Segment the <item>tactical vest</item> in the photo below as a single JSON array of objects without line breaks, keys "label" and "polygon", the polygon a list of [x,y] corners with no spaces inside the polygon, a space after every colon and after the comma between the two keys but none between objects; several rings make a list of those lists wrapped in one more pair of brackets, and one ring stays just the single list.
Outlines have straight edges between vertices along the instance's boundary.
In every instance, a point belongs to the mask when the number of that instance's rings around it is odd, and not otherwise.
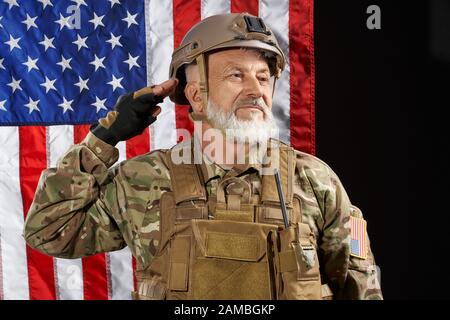
[{"label": "tactical vest", "polygon": [[[218,182],[216,196],[208,196],[200,165],[192,164],[175,165],[171,160],[170,151],[167,156],[172,187],[172,191],[163,193],[160,200],[160,239],[157,251],[148,269],[136,271],[137,284],[138,290],[132,294],[134,299],[238,299],[246,300],[295,299],[321,299],[325,288],[321,286],[321,282],[315,237],[308,224],[301,222],[300,198],[293,194],[293,182],[296,166],[294,150],[283,144],[280,148],[280,172],[290,224],[289,228],[284,228],[281,210],[274,175],[262,175],[261,195],[252,194],[251,185],[241,177],[224,178]],[[240,194],[231,194],[226,191],[230,188],[241,190]]]}]

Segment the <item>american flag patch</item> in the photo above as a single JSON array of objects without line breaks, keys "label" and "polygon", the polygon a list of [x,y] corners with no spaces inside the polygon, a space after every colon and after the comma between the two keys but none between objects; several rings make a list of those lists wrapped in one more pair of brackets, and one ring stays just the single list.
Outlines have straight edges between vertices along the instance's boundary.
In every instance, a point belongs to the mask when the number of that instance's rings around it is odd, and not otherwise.
[{"label": "american flag patch", "polygon": [[366,240],[366,222],[364,219],[358,218],[352,216],[350,217],[351,229],[351,241],[350,246],[351,256],[363,259],[367,259]]}]

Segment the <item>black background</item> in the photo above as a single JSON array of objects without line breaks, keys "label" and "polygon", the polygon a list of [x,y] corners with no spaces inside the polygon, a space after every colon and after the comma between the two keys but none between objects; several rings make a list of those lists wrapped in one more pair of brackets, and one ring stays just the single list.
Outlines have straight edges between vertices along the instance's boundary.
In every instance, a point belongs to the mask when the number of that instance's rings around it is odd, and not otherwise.
[{"label": "black background", "polygon": [[[315,0],[316,110],[317,156],[329,164],[341,179],[353,203],[362,209],[368,223],[368,230],[376,260],[381,269],[381,282],[385,299],[450,299],[450,271],[448,267],[449,203],[449,176],[447,152],[449,144],[446,135],[448,127],[446,112],[449,106],[447,95],[450,90],[450,1],[443,0],[421,1],[359,1]],[[366,27],[367,7],[374,4],[381,8],[381,30],[370,30]]]}]

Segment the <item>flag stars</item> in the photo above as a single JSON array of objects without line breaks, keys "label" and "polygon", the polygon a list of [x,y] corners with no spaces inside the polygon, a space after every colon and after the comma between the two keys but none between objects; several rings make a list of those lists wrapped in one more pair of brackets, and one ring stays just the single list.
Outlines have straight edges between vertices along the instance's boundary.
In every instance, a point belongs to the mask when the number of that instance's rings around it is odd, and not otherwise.
[{"label": "flag stars", "polygon": [[107,42],[111,43],[112,49],[114,49],[116,45],[117,46],[123,47],[119,40],[120,40],[121,36],[116,37],[116,36],[113,35],[113,33],[110,33],[111,37],[110,39],[105,42]]},{"label": "flag stars", "polygon": [[37,20],[37,16],[33,17],[33,18],[28,15],[28,13],[26,14],[27,18],[27,19],[22,21],[22,23],[24,23],[27,27],[27,31],[32,27],[38,28],[38,27],[35,23],[36,18]]},{"label": "flag stars", "polygon": [[88,37],[83,38],[79,36],[81,35],[77,34],[77,40],[72,42],[73,43],[77,45],[78,46],[78,50],[79,52],[82,47],[88,48],[87,44],[86,46],[86,41]]},{"label": "flag stars", "polygon": [[20,79],[16,80],[12,75],[12,81],[10,83],[6,84],[12,88],[12,93],[14,93],[16,89],[21,90],[22,90],[21,85],[20,87],[20,83],[22,80]]},{"label": "flag stars", "polygon": [[22,37],[16,38],[14,38],[10,33],[10,40],[3,43],[10,45],[10,52],[15,48],[21,49],[21,47],[19,45],[19,41],[21,38]]},{"label": "flag stars", "polygon": [[101,58],[101,59],[96,56],[98,55],[94,54],[95,59],[89,63],[92,64],[95,66],[95,71],[97,71],[97,69],[101,67],[101,68],[105,68],[104,64],[103,66],[103,61],[105,58],[106,57]]},{"label": "flag stars", "polygon": [[29,114],[30,114],[35,110],[40,112],[40,111],[38,107],[38,103],[41,101],[39,100],[34,101],[30,96],[28,104],[25,104],[25,107],[29,108]]},{"label": "flag stars", "polygon": [[4,3],[8,3],[9,7],[10,10],[13,6],[18,6],[19,8],[18,2],[17,4],[17,0],[3,0]]},{"label": "flag stars", "polygon": [[135,19],[138,14],[137,13],[133,15],[131,15],[131,14],[127,9],[127,17],[122,19],[122,21],[126,21],[128,25],[127,27],[129,28],[130,26],[134,24],[138,25],[138,24]]},{"label": "flag stars", "polygon": [[0,61],[0,69],[2,69],[6,70],[6,69],[3,64],[4,58],[1,58]]},{"label": "flag stars", "polygon": [[5,107],[5,104],[7,100],[1,100],[0,103],[0,110],[5,111],[7,111]]},{"label": "flag stars", "polygon": [[54,22],[59,24],[60,25],[60,29],[59,30],[61,31],[63,27],[67,27],[67,28],[71,29],[71,25],[69,21],[71,18],[71,16],[70,15],[66,17],[64,17],[60,12],[60,16],[59,20],[54,21]]},{"label": "flag stars", "polygon": [[120,6],[120,1],[118,0],[107,0],[110,2],[111,8],[116,4],[119,4]]},{"label": "flag stars", "polygon": [[131,68],[135,66],[137,67],[140,67],[138,63],[137,62],[137,61],[139,57],[140,56],[132,57],[130,53],[128,53],[128,59],[124,61],[123,62],[128,64],[129,66],[129,70],[133,69]]},{"label": "flag stars", "polygon": [[77,5],[77,9],[78,8],[82,5],[88,6],[87,5],[84,0],[72,0],[73,3],[74,1]]},{"label": "flag stars", "polygon": [[91,105],[95,106],[97,111],[96,110],[97,114],[101,109],[107,110],[107,109],[104,104],[106,100],[106,98],[102,100],[101,100],[96,96],[95,95],[96,101],[96,102],[91,104]]},{"label": "flag stars", "polygon": [[70,65],[70,63],[72,59],[73,58],[65,59],[63,55],[61,55],[61,61],[56,64],[60,65],[62,68],[62,72],[64,72],[66,68],[71,69],[73,68]]},{"label": "flag stars", "polygon": [[48,79],[46,75],[45,78],[45,82],[40,84],[42,86],[46,88],[46,93],[48,93],[51,89],[52,91],[52,89],[56,91],[56,88],[54,87],[54,83],[56,80],[57,79],[52,80]]},{"label": "flag stars", "polygon": [[124,78],[122,77],[120,78],[116,78],[113,74],[112,76],[112,80],[109,82],[107,83],[110,84],[112,87],[113,89],[113,93],[117,88],[121,88],[124,89],[120,82]]},{"label": "flag stars", "polygon": [[50,1],[52,0],[38,0],[39,2],[43,4],[43,9],[47,8],[45,7],[48,6],[53,6],[52,2]]},{"label": "flag stars", "polygon": [[38,60],[38,58],[34,59],[34,60],[29,56],[28,55],[27,62],[22,63],[22,64],[27,66],[28,68],[28,72],[29,72],[33,69],[39,70],[36,64]]},{"label": "flag stars", "polygon": [[83,89],[89,90],[88,86],[87,85],[88,79],[89,81],[88,77],[86,80],[82,79],[79,75],[79,82],[74,84],[79,87],[80,91],[80,94]]},{"label": "flag stars", "polygon": [[94,24],[94,31],[99,25],[104,27],[105,26],[102,21],[102,20],[105,15],[99,16],[98,17],[94,11],[94,18],[88,21]]},{"label": "flag stars", "polygon": [[67,101],[65,97],[63,97],[63,102],[57,105],[62,108],[63,108],[63,113],[64,115],[67,110],[69,110],[74,111],[72,107],[71,108],[71,104],[74,100]]},{"label": "flag stars", "polygon": [[44,51],[47,51],[48,48],[52,48],[56,49],[54,45],[53,44],[54,37],[52,38],[47,38],[46,34],[45,36],[44,34],[44,40],[38,43],[44,46],[45,47]]}]

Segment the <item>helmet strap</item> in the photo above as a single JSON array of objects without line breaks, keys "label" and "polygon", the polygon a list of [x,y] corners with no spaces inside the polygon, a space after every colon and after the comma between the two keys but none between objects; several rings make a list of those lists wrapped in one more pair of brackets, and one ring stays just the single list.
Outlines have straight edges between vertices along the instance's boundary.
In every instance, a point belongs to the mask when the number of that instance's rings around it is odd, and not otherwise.
[{"label": "helmet strap", "polygon": [[207,74],[205,56],[204,54],[200,54],[200,55],[196,57],[196,60],[198,67],[200,79],[199,86],[200,84],[200,89],[202,96],[202,102],[204,110],[205,113],[207,108],[208,102],[208,89]]}]

